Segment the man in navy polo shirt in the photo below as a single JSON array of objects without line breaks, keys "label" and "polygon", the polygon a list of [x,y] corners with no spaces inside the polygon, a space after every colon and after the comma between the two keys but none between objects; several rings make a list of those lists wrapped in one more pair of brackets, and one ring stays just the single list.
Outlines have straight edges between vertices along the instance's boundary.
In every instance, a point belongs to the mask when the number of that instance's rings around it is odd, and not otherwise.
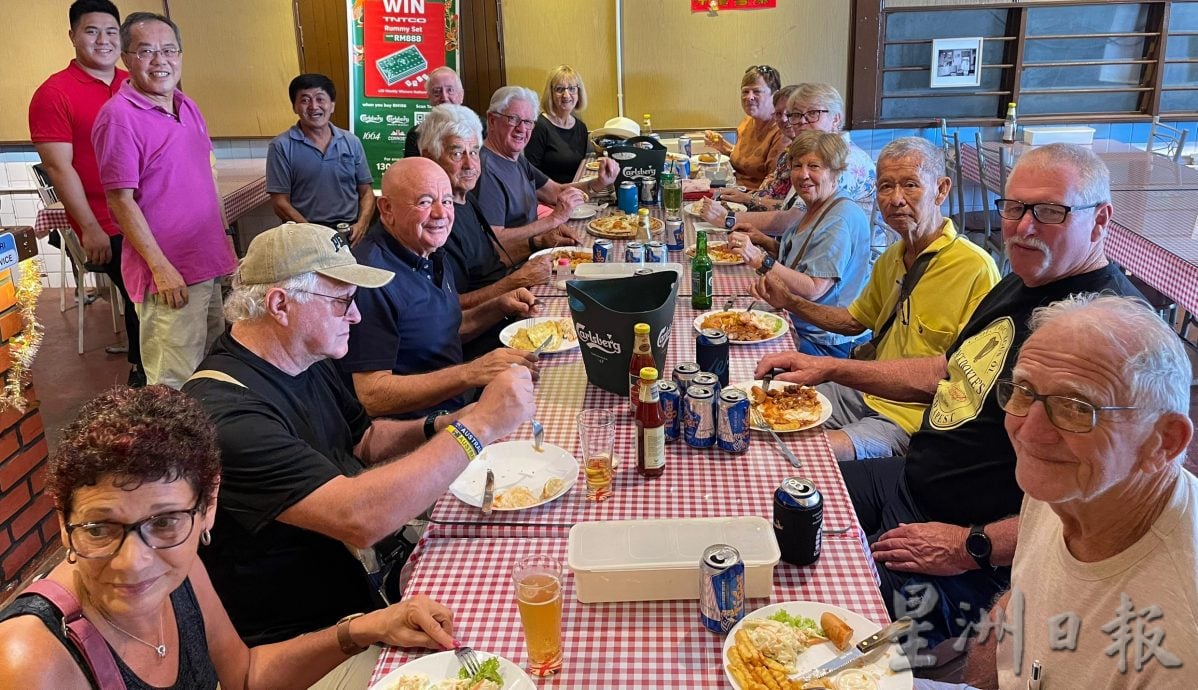
[{"label": "man in navy polo shirt", "polygon": [[283,221],[308,222],[333,227],[340,223],[350,224],[350,243],[356,243],[364,234],[373,214],[375,202],[372,186],[372,177],[362,143],[355,135],[332,124],[329,120],[335,109],[336,89],[331,79],[321,74],[300,74],[289,84],[289,94],[294,112],[299,116],[298,123],[272,141],[268,152],[266,178],[267,186],[276,215]]},{"label": "man in navy polo shirt", "polygon": [[454,195],[448,175],[433,161],[423,158],[405,158],[393,164],[384,175],[379,207],[381,224],[374,224],[353,252],[359,263],[395,272],[396,278],[382,288],[360,290],[357,300],[363,319],[352,326],[348,355],[338,362],[343,371],[351,374],[357,395],[371,416],[418,417],[440,409],[456,409],[468,402],[467,392],[485,385],[510,366],[521,365],[536,371],[536,359],[532,354],[502,347],[470,362],[463,362],[462,343],[483,333],[506,316],[532,316],[534,297],[525,287],[514,290],[463,311],[452,274],[445,265],[444,253],[433,253],[447,241],[454,221]]}]

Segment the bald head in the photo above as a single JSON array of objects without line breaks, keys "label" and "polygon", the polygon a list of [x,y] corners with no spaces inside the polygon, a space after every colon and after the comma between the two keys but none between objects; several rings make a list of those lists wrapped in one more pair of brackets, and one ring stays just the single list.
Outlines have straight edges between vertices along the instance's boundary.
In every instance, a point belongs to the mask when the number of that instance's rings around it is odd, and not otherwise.
[{"label": "bald head", "polygon": [[460,105],[464,98],[464,89],[459,76],[451,67],[443,66],[431,71],[426,86],[429,105],[433,107],[446,103]]},{"label": "bald head", "polygon": [[446,242],[454,220],[453,192],[448,175],[436,162],[422,157],[403,158],[392,164],[383,176],[382,193],[378,206],[382,222],[392,236],[411,252],[426,257]]}]

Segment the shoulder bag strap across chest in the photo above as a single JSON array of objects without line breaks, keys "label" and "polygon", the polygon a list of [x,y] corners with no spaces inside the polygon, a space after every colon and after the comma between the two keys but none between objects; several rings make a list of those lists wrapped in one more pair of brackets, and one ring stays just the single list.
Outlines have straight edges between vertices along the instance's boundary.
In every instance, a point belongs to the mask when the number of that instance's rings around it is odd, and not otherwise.
[{"label": "shoulder bag strap across chest", "polygon": [[81,606],[76,597],[58,583],[48,579],[42,579],[27,587],[26,593],[38,594],[52,603],[62,614],[62,632],[79,650],[86,661],[93,677],[101,690],[126,690],[126,686],[117,667],[113,654],[107,643],[94,625],[83,616]]}]

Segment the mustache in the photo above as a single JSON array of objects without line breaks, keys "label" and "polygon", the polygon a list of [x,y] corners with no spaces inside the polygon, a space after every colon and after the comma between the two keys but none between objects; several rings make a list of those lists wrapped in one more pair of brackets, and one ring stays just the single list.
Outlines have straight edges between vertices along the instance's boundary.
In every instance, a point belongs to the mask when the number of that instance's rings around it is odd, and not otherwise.
[{"label": "mustache", "polygon": [[1032,237],[1022,238],[1014,236],[1006,240],[1006,247],[1008,250],[1013,246],[1017,246],[1025,248],[1032,249],[1043,252],[1047,255],[1052,254],[1049,248],[1040,238]]}]

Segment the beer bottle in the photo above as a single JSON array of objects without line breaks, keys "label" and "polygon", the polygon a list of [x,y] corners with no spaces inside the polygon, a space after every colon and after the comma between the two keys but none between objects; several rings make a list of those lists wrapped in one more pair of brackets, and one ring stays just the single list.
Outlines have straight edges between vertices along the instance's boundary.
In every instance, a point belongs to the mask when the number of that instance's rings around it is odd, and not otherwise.
[{"label": "beer bottle", "polygon": [[664,421],[657,384],[658,372],[655,367],[646,367],[640,370],[640,398],[636,413],[637,439],[637,471],[640,475],[650,478],[659,477],[664,471],[665,461],[664,442]]},{"label": "beer bottle", "polygon": [[692,308],[698,310],[706,310],[712,307],[713,272],[713,265],[707,249],[707,235],[705,230],[696,230],[696,247],[694,256],[691,262],[692,292]]},{"label": "beer bottle", "polygon": [[642,369],[646,367],[655,367],[655,361],[652,355],[650,336],[650,326],[646,323],[637,323],[634,327],[634,346],[629,368],[630,406],[630,414],[636,414],[640,398],[640,378]]}]

